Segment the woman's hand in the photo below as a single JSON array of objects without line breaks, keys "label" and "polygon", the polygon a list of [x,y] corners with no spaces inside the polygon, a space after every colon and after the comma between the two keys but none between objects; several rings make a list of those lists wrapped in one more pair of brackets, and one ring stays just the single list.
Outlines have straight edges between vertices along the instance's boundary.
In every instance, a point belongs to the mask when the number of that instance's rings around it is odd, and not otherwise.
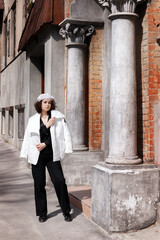
[{"label": "woman's hand", "polygon": [[36,147],[38,151],[42,151],[46,146],[46,144],[44,143],[39,143],[41,144],[37,144]]},{"label": "woman's hand", "polygon": [[53,124],[54,126],[55,121],[55,117],[52,118],[51,117],[47,123],[46,124],[47,129],[48,128],[52,126]]}]

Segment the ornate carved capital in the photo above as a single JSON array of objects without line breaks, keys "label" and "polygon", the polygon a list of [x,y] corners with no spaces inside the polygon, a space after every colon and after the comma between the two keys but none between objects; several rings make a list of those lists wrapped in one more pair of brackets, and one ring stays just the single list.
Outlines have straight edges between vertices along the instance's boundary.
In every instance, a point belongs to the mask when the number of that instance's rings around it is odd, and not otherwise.
[{"label": "ornate carved capital", "polygon": [[112,14],[121,12],[125,12],[134,13],[135,11],[136,5],[145,1],[148,1],[146,0],[98,0],[98,1],[102,6],[107,7],[109,8],[112,13]]},{"label": "ornate carved capital", "polygon": [[95,29],[94,26],[90,25],[82,26],[84,27],[68,23],[64,26],[66,27],[61,28],[59,32],[60,34],[63,38],[67,38],[69,43],[71,42],[78,43],[84,43],[86,37],[90,36],[94,33]]}]

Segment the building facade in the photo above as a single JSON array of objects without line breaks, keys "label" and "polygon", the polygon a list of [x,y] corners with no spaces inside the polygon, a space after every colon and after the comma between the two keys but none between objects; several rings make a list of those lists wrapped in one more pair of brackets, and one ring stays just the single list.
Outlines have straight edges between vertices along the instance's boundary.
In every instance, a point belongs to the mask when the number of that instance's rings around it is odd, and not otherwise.
[{"label": "building facade", "polygon": [[[49,92],[55,97],[57,108],[65,114],[72,136],[74,152],[71,156],[67,156],[63,164],[69,185],[91,184],[91,167],[100,162],[105,162],[112,165],[136,165],[144,163],[160,165],[160,50],[160,0],[48,0],[5,0],[0,2],[1,30],[0,52],[1,58],[0,91],[0,136],[6,141],[20,149],[22,143],[25,127],[30,116],[35,113],[33,104],[40,93]],[[100,220],[94,220],[108,230],[119,231],[102,225]],[[96,205],[93,211],[93,219],[100,219],[95,214]],[[157,187],[153,194],[154,198],[158,192]],[[93,172],[93,183],[97,183]],[[151,214],[151,218],[155,220],[155,214]],[[122,226],[121,231],[128,229]]]}]

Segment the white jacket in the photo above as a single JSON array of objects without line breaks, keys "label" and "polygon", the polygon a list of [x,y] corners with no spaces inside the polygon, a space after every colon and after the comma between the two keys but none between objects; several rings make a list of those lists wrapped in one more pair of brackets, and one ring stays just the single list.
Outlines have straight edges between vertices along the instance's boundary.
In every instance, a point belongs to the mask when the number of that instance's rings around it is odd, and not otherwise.
[{"label": "white jacket", "polygon": [[[53,153],[53,161],[57,161],[63,158],[66,152],[67,153],[72,153],[72,144],[70,134],[66,123],[64,118],[65,116],[60,112],[56,110],[52,110],[51,113],[51,117],[55,117],[55,123],[50,128],[51,138]],[[20,156],[22,158],[28,158],[28,162],[34,165],[36,165],[37,164],[40,152],[37,150],[36,145],[40,143],[40,114],[36,113],[36,114],[29,118],[29,119],[25,133],[21,151]]]}]

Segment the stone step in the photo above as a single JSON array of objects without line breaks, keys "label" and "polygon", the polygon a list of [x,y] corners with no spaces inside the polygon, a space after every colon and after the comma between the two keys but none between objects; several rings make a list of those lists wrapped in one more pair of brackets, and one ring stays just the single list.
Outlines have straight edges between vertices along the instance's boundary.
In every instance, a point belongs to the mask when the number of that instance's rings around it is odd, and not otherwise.
[{"label": "stone step", "polygon": [[86,215],[87,217],[91,219],[91,186],[68,186],[69,195],[70,201],[71,204]]}]

